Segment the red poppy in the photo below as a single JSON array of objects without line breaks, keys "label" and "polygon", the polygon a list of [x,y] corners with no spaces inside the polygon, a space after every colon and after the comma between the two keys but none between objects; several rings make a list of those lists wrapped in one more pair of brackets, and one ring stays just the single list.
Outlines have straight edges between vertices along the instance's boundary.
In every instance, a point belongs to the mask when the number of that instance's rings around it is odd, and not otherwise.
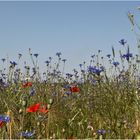
[{"label": "red poppy", "polygon": [[29,112],[37,112],[38,111],[40,107],[40,103],[38,103],[34,105],[29,107],[29,109],[28,107],[26,111]]},{"label": "red poppy", "polygon": [[48,109],[46,109],[46,105],[44,105],[40,110],[40,112],[44,113],[48,113]]},{"label": "red poppy", "polygon": [[2,121],[0,121],[0,128],[2,128],[4,124],[4,122]]},{"label": "red poppy", "polygon": [[71,92],[80,92],[80,89],[76,86],[72,87],[70,89]]},{"label": "red poppy", "polygon": [[25,87],[23,88],[30,87],[32,86],[32,82],[29,82],[25,83],[21,86]]}]

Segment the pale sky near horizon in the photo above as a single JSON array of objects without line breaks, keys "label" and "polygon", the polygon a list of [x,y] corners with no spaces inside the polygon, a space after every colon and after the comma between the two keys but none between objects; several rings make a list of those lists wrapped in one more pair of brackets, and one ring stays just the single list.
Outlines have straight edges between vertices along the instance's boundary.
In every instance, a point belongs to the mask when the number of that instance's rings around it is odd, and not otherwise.
[{"label": "pale sky near horizon", "polygon": [[31,63],[28,53],[28,48],[31,48],[33,53],[39,53],[39,62],[41,69],[44,69],[45,64],[44,63],[50,56],[56,59],[56,52],[62,52],[62,58],[67,58],[66,67],[66,71],[69,72],[74,68],[80,67],[78,65],[84,61],[89,61],[92,54],[97,53],[98,49],[102,50],[104,55],[111,53],[111,46],[113,45],[117,51],[123,47],[117,42],[122,38],[126,39],[129,45],[132,52],[136,52],[136,38],[134,34],[131,30],[131,25],[127,17],[127,12],[130,11],[134,14],[139,23],[140,12],[136,8],[140,6],[140,2],[136,1],[123,2],[119,1],[113,2],[115,1],[87,1],[89,2],[83,1],[42,1],[43,2],[35,1],[27,1],[16,1],[8,2],[0,1],[0,59],[4,58],[8,55],[10,60],[17,61],[18,53],[23,53],[23,59]]}]

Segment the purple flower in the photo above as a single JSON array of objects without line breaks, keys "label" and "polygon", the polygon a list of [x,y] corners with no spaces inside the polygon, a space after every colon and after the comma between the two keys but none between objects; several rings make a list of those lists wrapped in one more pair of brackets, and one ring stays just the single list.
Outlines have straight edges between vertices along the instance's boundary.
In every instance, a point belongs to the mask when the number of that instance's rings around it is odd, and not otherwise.
[{"label": "purple flower", "polygon": [[66,60],[66,59],[62,59],[62,60],[65,64]]},{"label": "purple flower", "polygon": [[96,55],[92,55],[91,58],[94,58],[95,56]]},{"label": "purple flower", "polygon": [[21,56],[22,58],[22,54],[19,53],[18,55],[20,60]]},{"label": "purple flower", "polygon": [[3,63],[7,60],[4,58],[0,59],[4,62]]},{"label": "purple flower", "polygon": [[0,121],[9,122],[10,122],[10,117],[8,116],[0,115]]},{"label": "purple flower", "polygon": [[128,41],[126,41],[123,39],[122,38],[119,42],[120,44],[124,46],[127,42]]},{"label": "purple flower", "polygon": [[25,137],[31,137],[36,133],[34,132],[21,132],[21,135]]},{"label": "purple flower", "polygon": [[32,87],[31,88],[29,92],[29,93],[31,96],[35,95],[36,90]]},{"label": "purple flower", "polygon": [[44,62],[46,63],[47,65],[51,62],[47,60],[47,61]]},{"label": "purple flower", "polygon": [[123,54],[122,57],[122,58],[126,58],[127,61],[129,61],[129,58],[134,56],[131,54],[133,53],[129,53],[129,51],[127,54]]},{"label": "purple flower", "polygon": [[10,122],[10,117],[9,116],[5,116],[3,121],[8,122]]},{"label": "purple flower", "polygon": [[111,56],[111,54],[106,55],[109,59]]},{"label": "purple flower", "polygon": [[10,61],[10,64],[14,66],[16,66],[18,64],[14,61]]},{"label": "purple flower", "polygon": [[96,68],[96,66],[92,67],[93,66],[89,66],[88,69],[88,71],[95,74],[100,75],[101,72],[104,71],[102,68]]},{"label": "purple flower", "polygon": [[37,54],[35,54],[33,55],[37,58],[39,54],[35,53]]},{"label": "purple flower", "polygon": [[70,88],[72,86],[70,85],[65,85],[62,87],[66,88]]},{"label": "purple flower", "polygon": [[52,57],[49,57],[50,62],[52,59]]},{"label": "purple flower", "polygon": [[72,74],[68,73],[66,73],[66,76],[69,78],[73,76]]},{"label": "purple flower", "polygon": [[60,57],[61,56],[61,52],[57,52],[56,55],[56,56]]},{"label": "purple flower", "polygon": [[97,134],[102,135],[104,135],[106,132],[106,130],[102,129],[100,131],[100,128],[97,132]]},{"label": "purple flower", "polygon": [[73,93],[70,91],[66,91],[65,94],[69,96],[70,95]]},{"label": "purple flower", "polygon": [[79,64],[80,68],[82,67],[82,64]]},{"label": "purple flower", "polygon": [[119,62],[113,62],[113,64],[116,68],[119,64]]}]

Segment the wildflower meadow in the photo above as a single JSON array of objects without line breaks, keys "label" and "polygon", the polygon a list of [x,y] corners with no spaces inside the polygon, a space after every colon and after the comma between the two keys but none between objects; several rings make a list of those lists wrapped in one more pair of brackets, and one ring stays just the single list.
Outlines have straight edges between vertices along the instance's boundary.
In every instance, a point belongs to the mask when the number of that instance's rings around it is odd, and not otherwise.
[{"label": "wildflower meadow", "polygon": [[[136,139],[140,137],[140,53],[136,54],[132,53],[133,48],[128,43],[127,39],[121,38],[116,45],[120,46],[119,56],[116,55],[115,47],[111,47],[110,54],[102,55],[103,50],[98,50],[98,53],[92,55],[90,60],[76,65],[81,70],[73,69],[72,73],[67,73],[65,69],[67,61],[61,52],[56,53],[55,63],[52,62],[53,58],[49,55],[47,60],[44,60],[44,66],[46,70],[42,73],[39,68],[38,59],[41,54],[35,53],[30,47],[28,51],[32,65],[31,66],[24,63],[23,69],[19,67],[20,63],[24,62],[22,58],[24,54],[17,54],[17,61],[5,58],[1,58],[0,83],[0,138],[3,139]],[[128,18],[132,28],[132,33],[137,28],[139,28],[135,22],[133,14],[128,13]],[[137,47],[139,53],[140,45],[140,37],[136,35],[138,43]]]}]

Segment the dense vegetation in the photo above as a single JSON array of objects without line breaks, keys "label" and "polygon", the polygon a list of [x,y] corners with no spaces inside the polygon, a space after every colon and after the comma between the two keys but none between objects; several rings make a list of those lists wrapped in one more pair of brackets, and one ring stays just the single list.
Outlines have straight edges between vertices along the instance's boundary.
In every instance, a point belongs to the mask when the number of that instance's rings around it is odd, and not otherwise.
[{"label": "dense vegetation", "polygon": [[[45,60],[46,70],[43,74],[40,74],[38,64],[38,54],[33,54],[31,49],[29,49],[29,54],[34,67],[24,64],[24,70],[18,67],[22,60],[22,54],[18,54],[18,62],[7,60],[9,59],[2,58],[2,65],[0,73],[0,138],[9,139],[35,138],[38,139],[42,138],[57,139],[81,139],[85,138],[98,139],[114,139],[125,138],[134,139],[139,137],[140,133],[140,54],[133,55],[130,48],[125,39],[121,39],[118,43],[120,47],[125,48],[125,52],[120,51],[120,62],[116,61],[119,57],[115,55],[115,50],[112,46],[112,53],[103,57],[101,49],[95,54],[91,56],[90,65],[85,62],[79,65],[80,71],[74,69],[72,73],[65,73],[65,67],[66,59],[61,59],[61,52],[55,53],[58,60],[56,63],[52,64],[52,56],[46,62]],[[132,14],[128,12],[128,16],[132,24],[133,30],[135,27],[134,18]],[[107,63],[103,63],[106,58]]]}]

